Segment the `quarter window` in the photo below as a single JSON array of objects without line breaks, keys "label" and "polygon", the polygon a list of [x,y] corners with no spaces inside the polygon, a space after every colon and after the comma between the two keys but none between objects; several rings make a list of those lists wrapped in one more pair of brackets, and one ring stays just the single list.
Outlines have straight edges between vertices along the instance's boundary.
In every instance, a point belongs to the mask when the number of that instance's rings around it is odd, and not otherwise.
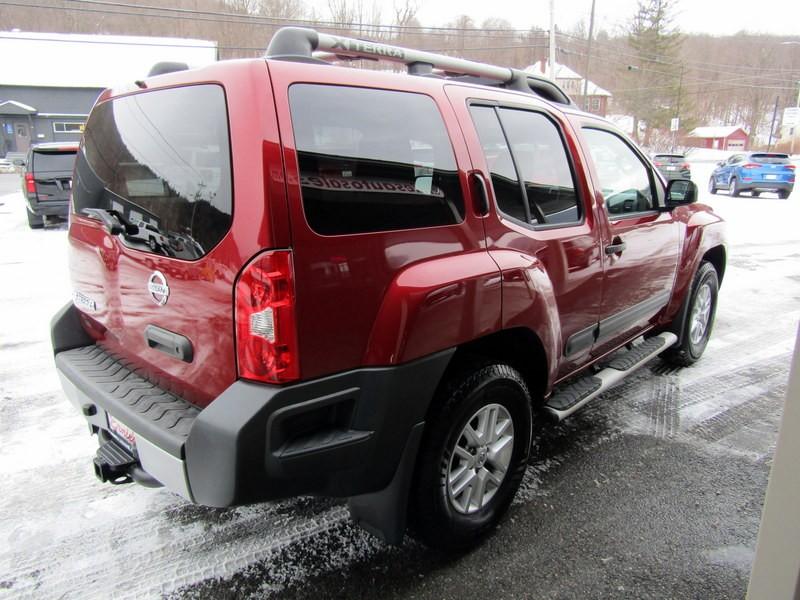
[{"label": "quarter window", "polygon": [[581,214],[573,175],[563,142],[556,125],[542,113],[506,108],[494,108],[482,106],[472,106],[471,112],[489,168],[498,208],[506,215],[528,223],[541,225],[574,223],[580,220]]},{"label": "quarter window", "polygon": [[298,84],[290,88],[290,103],[300,174],[304,212],[311,228],[322,235],[337,235],[460,224],[464,217],[464,204],[453,150],[440,113],[431,98],[420,94],[363,88],[324,85]]},{"label": "quarter window", "polygon": [[496,202],[500,211],[507,215],[524,222],[529,220],[524,207],[526,200],[523,194],[507,141],[494,108],[483,106],[472,106],[471,111],[472,117],[480,138],[481,143],[490,173]]},{"label": "quarter window", "polygon": [[628,144],[615,134],[602,130],[590,128],[584,128],[583,132],[595,165],[607,210],[612,216],[646,211],[654,209],[653,193],[648,170]]}]

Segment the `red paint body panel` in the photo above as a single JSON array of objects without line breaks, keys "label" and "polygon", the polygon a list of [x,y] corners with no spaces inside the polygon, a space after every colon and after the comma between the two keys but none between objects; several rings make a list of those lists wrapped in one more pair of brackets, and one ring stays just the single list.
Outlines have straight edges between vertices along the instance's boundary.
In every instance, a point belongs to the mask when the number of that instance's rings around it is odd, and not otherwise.
[{"label": "red paint body panel", "polygon": [[[635,334],[668,321],[677,312],[702,254],[724,242],[720,220],[706,207],[696,205],[609,222],[590,155],[579,132],[584,115],[558,109],[533,96],[479,86],[451,84],[435,79],[292,62],[254,60],[222,62],[201,70],[169,74],[147,81],[148,89],[208,82],[223,85],[228,103],[234,194],[232,227],[219,244],[200,260],[188,262],[129,249],[107,234],[97,221],[72,214],[70,229],[70,265],[75,289],[99,301],[88,328],[118,353],[144,369],[163,386],[204,407],[236,379],[233,292],[238,271],[257,253],[268,248],[290,248],[293,254],[300,378],[309,379],[366,365],[390,365],[405,362],[506,329],[524,328],[536,333],[547,355],[547,390]],[[302,82],[366,87],[424,94],[435,101],[451,140],[465,203],[465,219],[458,225],[327,237],[313,232],[304,215],[288,92],[292,84]],[[534,229],[505,218],[496,209],[489,184],[489,215],[480,216],[467,179],[471,171],[490,181],[488,166],[468,109],[473,98],[543,112],[559,126],[571,160],[584,217],[581,223],[564,227]],[[667,308],[603,344],[564,357],[566,339],[663,290],[672,292]],[[195,347],[195,359],[189,365],[146,347],[143,331],[149,323],[188,337]],[[171,293],[166,306],[155,306],[147,292],[147,277],[158,269],[168,278]],[[603,249],[617,235],[629,244],[621,257],[607,256]],[[121,94],[148,92],[134,87],[103,92],[98,103]]]},{"label": "red paint body panel", "polygon": [[[447,263],[440,262],[443,257],[452,256],[460,260],[463,254],[473,255],[484,247],[482,222],[474,213],[467,183],[469,160],[455,116],[443,95],[441,82],[423,78],[411,78],[354,69],[323,67],[298,63],[269,61],[283,144],[295,260],[298,312],[298,341],[301,352],[301,373],[305,379],[356,367],[366,360],[368,364],[393,364],[449,347],[448,342],[471,339],[486,329],[486,317],[461,306],[464,315],[451,325],[459,327],[457,334],[444,329],[447,323],[434,324],[443,307],[422,309],[419,305],[425,298],[416,297],[405,307],[387,305],[395,300],[405,303],[396,293],[406,285],[397,279],[405,269],[421,261],[436,261],[436,265],[413,273],[440,271],[442,277],[438,284],[432,283],[426,294],[451,283]],[[322,236],[312,230],[305,219],[299,182],[298,165],[288,99],[289,86],[300,81],[395,90],[429,95],[436,102],[452,142],[467,210],[465,220],[459,225],[385,232],[331,236]],[[484,263],[472,269],[473,282],[464,285],[463,298],[467,303],[486,299],[486,284],[493,277],[486,270]],[[405,330],[386,322],[390,315],[401,315],[405,309],[411,311],[423,322],[407,321]],[[388,340],[388,330],[396,330],[400,339]],[[499,300],[496,306],[485,306],[483,310],[499,312]],[[420,332],[407,330],[411,323],[419,325]],[[452,310],[454,299],[444,303]],[[423,332],[431,337],[422,342]]]}]

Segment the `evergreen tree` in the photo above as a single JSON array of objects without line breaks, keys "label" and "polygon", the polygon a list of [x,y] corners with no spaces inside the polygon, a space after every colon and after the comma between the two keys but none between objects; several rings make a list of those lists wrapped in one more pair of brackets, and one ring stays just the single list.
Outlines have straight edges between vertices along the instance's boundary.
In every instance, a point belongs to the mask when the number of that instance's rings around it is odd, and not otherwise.
[{"label": "evergreen tree", "polygon": [[634,64],[630,66],[624,93],[621,98],[623,105],[634,115],[634,136],[638,135],[638,121],[645,121],[645,146],[649,143],[651,129],[668,129],[672,117],[676,116],[676,110],[679,105],[683,114],[689,113],[686,97],[678,97],[683,94],[680,83],[683,66],[678,58],[683,38],[678,28],[674,23],[674,15],[679,0],[639,0],[636,12],[629,25],[627,42],[635,57]]}]

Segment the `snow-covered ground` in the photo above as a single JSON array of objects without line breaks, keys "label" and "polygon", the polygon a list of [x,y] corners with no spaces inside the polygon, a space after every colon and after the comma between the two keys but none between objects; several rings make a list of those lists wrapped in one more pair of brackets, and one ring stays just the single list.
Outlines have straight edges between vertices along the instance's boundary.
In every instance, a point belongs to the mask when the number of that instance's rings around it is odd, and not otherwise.
[{"label": "snow-covered ground", "polygon": [[[194,507],[164,490],[99,484],[90,465],[96,446],[81,417],[63,397],[54,370],[49,343],[49,318],[70,296],[66,258],[66,227],[31,232],[26,225],[21,193],[0,195],[0,280],[7,282],[0,287],[0,598],[81,598],[187,596],[215,597],[221,589],[226,597],[279,597],[288,586],[301,586],[311,578],[347,569],[349,564],[368,564],[386,552],[377,541],[348,523],[346,510],[340,502],[307,498],[227,510]],[[582,422],[591,417],[603,422],[604,431],[587,434],[569,421],[561,427],[581,450],[603,453],[603,445],[622,434],[679,440],[710,453],[723,453],[753,461],[768,460],[774,445],[791,350],[800,311],[800,190],[789,199],[711,196],[704,190],[713,163],[696,163],[692,167],[703,198],[728,221],[731,248],[714,335],[703,360],[691,369],[667,370],[659,361],[590,405]],[[515,506],[554,501],[552,484],[542,480],[563,458],[558,453],[532,463]]]}]

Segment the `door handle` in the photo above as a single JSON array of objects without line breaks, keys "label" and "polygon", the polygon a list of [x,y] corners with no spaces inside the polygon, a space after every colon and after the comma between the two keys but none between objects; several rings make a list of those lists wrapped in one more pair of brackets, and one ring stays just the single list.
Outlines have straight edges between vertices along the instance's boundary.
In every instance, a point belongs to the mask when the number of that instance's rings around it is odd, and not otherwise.
[{"label": "door handle", "polygon": [[613,243],[605,247],[605,254],[610,255],[621,254],[626,248],[626,243],[617,236],[613,241]]},{"label": "door handle", "polygon": [[475,208],[479,216],[483,216],[487,215],[489,211],[488,194],[485,181],[482,175],[477,171],[472,171],[469,176],[470,182],[472,185],[472,190],[475,197]]}]

